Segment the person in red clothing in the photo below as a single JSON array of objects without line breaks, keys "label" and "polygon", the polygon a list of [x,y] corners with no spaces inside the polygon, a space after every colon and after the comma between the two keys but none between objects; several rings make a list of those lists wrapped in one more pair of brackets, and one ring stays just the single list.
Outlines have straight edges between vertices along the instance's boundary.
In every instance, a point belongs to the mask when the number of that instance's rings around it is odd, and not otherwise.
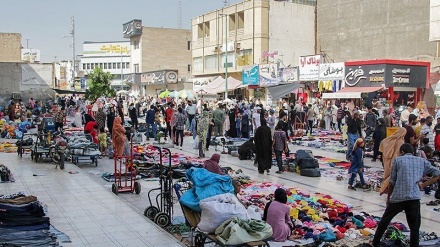
[{"label": "person in red clothing", "polygon": [[174,109],[173,111],[174,106],[171,102],[170,104],[169,102],[168,107],[166,110],[166,114],[165,118],[166,124],[166,132],[165,134],[169,136],[171,139],[171,123],[170,125],[172,115],[174,114]]},{"label": "person in red clothing", "polygon": [[435,144],[434,142],[435,146],[435,151],[440,151],[440,134],[437,134],[435,138]]},{"label": "person in red clothing", "polygon": [[98,133],[97,135],[98,130],[98,126],[94,119],[89,115],[87,114],[85,114],[85,120],[84,133],[86,134],[90,134],[92,137],[94,143],[98,144]]}]

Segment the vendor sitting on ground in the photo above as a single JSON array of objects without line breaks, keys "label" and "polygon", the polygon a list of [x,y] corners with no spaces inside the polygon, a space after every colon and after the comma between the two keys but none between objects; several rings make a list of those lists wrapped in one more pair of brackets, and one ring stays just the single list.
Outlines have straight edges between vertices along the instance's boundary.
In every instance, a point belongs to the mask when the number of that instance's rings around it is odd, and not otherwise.
[{"label": "vendor sitting on ground", "polygon": [[[208,161],[207,159],[204,163],[204,168],[209,171],[220,175],[226,175],[222,170],[220,166],[219,167],[219,163],[221,155],[217,153],[214,153]],[[234,179],[233,177],[232,182],[234,189],[235,194],[238,194],[240,190],[240,183],[235,177]]]},{"label": "vendor sitting on ground", "polygon": [[285,190],[281,188],[275,189],[274,199],[276,200],[270,202],[266,204],[264,211],[263,220],[265,221],[272,227],[273,233],[272,237],[274,241],[281,242],[286,241],[291,234],[291,229],[293,228],[293,224],[290,218],[290,206],[287,205],[287,195]]},{"label": "vendor sitting on ground", "polygon": [[256,148],[255,147],[254,140],[255,139],[251,138],[249,140],[241,145],[238,150],[239,158],[241,160],[247,160],[250,153],[251,152],[255,153]]},{"label": "vendor sitting on ground", "polygon": [[204,163],[204,168],[209,171],[220,175],[225,175],[225,174],[221,169],[219,165],[220,158],[220,154],[216,153],[214,153],[208,161],[207,159]]}]

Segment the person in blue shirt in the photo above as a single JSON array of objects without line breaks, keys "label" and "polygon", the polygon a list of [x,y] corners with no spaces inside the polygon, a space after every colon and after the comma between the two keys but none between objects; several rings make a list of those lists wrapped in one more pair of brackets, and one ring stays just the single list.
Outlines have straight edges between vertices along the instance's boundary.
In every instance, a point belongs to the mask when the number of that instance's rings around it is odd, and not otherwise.
[{"label": "person in blue shirt", "polygon": [[157,133],[157,127],[155,123],[155,109],[154,105],[151,105],[149,110],[147,111],[146,116],[146,132],[145,134],[147,138],[147,141],[149,141],[150,133],[150,128],[153,135],[154,139],[156,139]]},{"label": "person in blue shirt", "polygon": [[[389,191],[385,211],[379,223],[373,240],[371,244],[375,247],[380,246],[380,241],[388,226],[395,216],[401,212],[405,211],[407,222],[410,229],[410,247],[419,247],[419,231],[421,223],[420,201],[421,197],[420,191],[421,189],[434,183],[440,179],[440,170],[432,166],[428,160],[412,155],[414,152],[412,145],[407,142],[400,147],[400,156],[395,158],[393,162],[389,181],[388,190]],[[422,179],[426,174],[430,174],[432,178],[422,184]]]}]

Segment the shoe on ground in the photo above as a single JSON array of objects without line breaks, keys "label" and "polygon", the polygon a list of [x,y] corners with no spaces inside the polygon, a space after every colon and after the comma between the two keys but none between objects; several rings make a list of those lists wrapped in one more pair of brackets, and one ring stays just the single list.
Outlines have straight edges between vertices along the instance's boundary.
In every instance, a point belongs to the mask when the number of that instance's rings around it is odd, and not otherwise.
[{"label": "shoe on ground", "polygon": [[179,149],[182,150],[182,147],[180,145]]},{"label": "shoe on ground", "polygon": [[282,174],[284,172],[282,171],[276,171],[277,174]]},{"label": "shoe on ground", "polygon": [[270,170],[268,169],[266,171],[268,175],[270,172]]},{"label": "shoe on ground", "polygon": [[356,191],[356,188],[352,186],[351,187],[349,184],[348,189]]}]

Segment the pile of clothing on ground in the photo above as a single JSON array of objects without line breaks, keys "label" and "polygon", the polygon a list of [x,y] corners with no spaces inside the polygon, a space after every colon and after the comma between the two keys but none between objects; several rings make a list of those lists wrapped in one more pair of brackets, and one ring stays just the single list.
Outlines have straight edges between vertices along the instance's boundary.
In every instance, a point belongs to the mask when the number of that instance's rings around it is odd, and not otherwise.
[{"label": "pile of clothing on ground", "polygon": [[7,142],[0,142],[0,152],[10,153],[14,153],[17,152],[17,147],[15,143]]},{"label": "pile of clothing on ground", "polygon": [[29,129],[34,127],[29,121],[25,121],[21,122],[21,121],[14,122],[10,122],[3,120],[5,119],[0,119],[0,136],[1,138],[10,139],[21,139],[24,133],[27,133]]},{"label": "pile of clothing on ground", "polygon": [[[294,228],[290,243],[292,247],[299,244],[311,244],[322,241],[327,242],[335,242],[331,246],[360,246],[364,243],[368,243],[375,232],[375,229],[381,218],[367,213],[368,212],[355,212],[351,210],[351,206],[335,199],[328,195],[317,193],[312,193],[296,188],[289,188],[273,182],[262,182],[248,181],[248,183],[243,185],[238,197],[243,203],[257,207],[262,211],[267,203],[274,199],[274,191],[278,188],[282,188],[286,191],[288,196],[287,203],[291,208],[290,214]],[[397,243],[407,244],[409,240],[409,229],[402,223],[395,222],[390,224],[384,239],[390,246],[396,246]],[[428,246],[438,246],[439,240],[435,233],[421,232],[421,244]],[[271,242],[271,246],[286,246],[286,242],[280,245]]]},{"label": "pile of clothing on ground", "polygon": [[194,168],[190,168],[186,174],[188,179],[193,186],[181,195],[180,199],[180,203],[189,209],[184,213],[187,218],[189,213],[194,214],[199,213],[199,219],[196,223],[199,231],[212,234],[215,234],[215,241],[224,245],[241,245],[248,242],[265,240],[272,236],[272,230],[271,226],[262,220],[254,219],[249,215],[248,211],[235,195],[236,189],[233,184],[235,180],[230,175],[221,175],[210,172],[206,169]]},{"label": "pile of clothing on ground", "polygon": [[27,196],[21,192],[10,195],[0,195],[0,246],[59,246],[59,242],[70,242],[69,237],[55,229],[50,223],[50,219],[46,215],[43,205],[39,202],[35,196]]},{"label": "pile of clothing on ground", "polygon": [[0,164],[0,182],[15,182],[14,176],[13,175],[9,168],[3,164]]}]

